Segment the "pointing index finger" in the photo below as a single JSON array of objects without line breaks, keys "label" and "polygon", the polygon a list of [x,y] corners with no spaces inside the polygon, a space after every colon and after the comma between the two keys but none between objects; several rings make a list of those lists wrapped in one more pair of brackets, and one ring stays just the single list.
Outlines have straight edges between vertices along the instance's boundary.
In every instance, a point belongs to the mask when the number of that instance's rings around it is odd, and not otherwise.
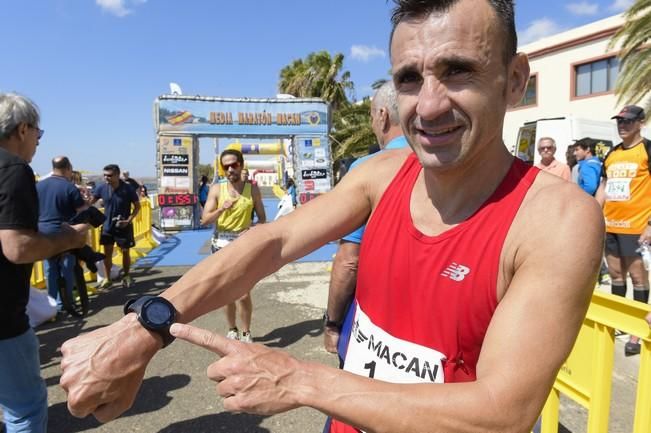
[{"label": "pointing index finger", "polygon": [[223,357],[231,351],[231,342],[222,336],[200,328],[185,324],[175,323],[170,328],[171,335],[175,337],[186,341],[218,354]]}]

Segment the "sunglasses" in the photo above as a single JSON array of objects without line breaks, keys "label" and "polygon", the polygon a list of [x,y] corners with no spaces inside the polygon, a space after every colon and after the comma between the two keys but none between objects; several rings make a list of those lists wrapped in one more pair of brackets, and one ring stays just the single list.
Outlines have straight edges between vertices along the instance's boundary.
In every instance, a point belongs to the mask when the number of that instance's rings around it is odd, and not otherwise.
[{"label": "sunglasses", "polygon": [[44,130],[36,127],[32,125],[28,125],[29,127],[38,131],[38,139],[40,140],[44,134]]},{"label": "sunglasses", "polygon": [[551,146],[548,146],[544,147],[539,147],[538,150],[539,152],[548,151],[548,150],[551,151],[555,149],[555,148]]},{"label": "sunglasses", "polygon": [[224,171],[228,171],[231,167],[232,168],[235,170],[239,168],[241,164],[237,161],[230,164],[221,164]]},{"label": "sunglasses", "polygon": [[626,125],[630,125],[636,122],[637,120],[638,119],[633,119],[617,118],[616,121],[619,126],[619,124]]}]

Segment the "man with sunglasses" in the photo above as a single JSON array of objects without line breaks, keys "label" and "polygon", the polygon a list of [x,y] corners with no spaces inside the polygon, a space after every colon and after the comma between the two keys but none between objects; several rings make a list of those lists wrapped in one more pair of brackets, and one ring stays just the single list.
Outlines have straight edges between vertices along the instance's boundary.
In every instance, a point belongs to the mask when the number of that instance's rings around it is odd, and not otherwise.
[{"label": "man with sunglasses", "polygon": [[122,282],[125,287],[129,287],[133,284],[133,280],[129,273],[130,269],[130,261],[129,249],[135,247],[135,242],[132,221],[140,210],[139,198],[135,189],[120,178],[120,167],[115,164],[109,164],[103,168],[105,183],[100,185],[94,190],[91,205],[101,199],[106,218],[100,239],[100,244],[104,246],[104,254],[105,278],[100,284],[99,288],[108,288],[112,285],[111,276],[113,248],[115,243],[120,248],[122,253],[123,275]]},{"label": "man with sunglasses", "polygon": [[29,166],[43,133],[39,126],[39,110],[32,101],[21,95],[0,93],[0,280],[2,284],[0,299],[0,407],[3,413],[7,433],[22,432],[45,433],[47,425],[47,392],[45,384],[40,375],[39,344],[34,332],[30,327],[26,309],[29,297],[30,278],[33,263],[85,244],[88,225],[82,224],[71,226],[62,222],[57,233],[45,234],[38,231],[39,207],[33,171]]},{"label": "man with sunglasses", "polygon": [[[606,258],[611,279],[611,290],[613,294],[625,297],[627,289],[626,284],[627,273],[631,277],[633,288],[633,299],[648,304],[649,294],[649,284],[648,273],[645,269],[641,257],[636,250],[644,242],[651,243],[651,171],[649,153],[651,142],[641,136],[641,129],[645,119],[644,109],[635,105],[629,105],[622,108],[618,114],[612,117],[617,121],[617,128],[622,141],[609,152],[604,160],[602,174],[603,178],[596,196],[598,201],[603,205],[606,225]],[[625,346],[625,355],[629,356],[641,353],[638,337],[632,336]]]},{"label": "man with sunglasses", "polygon": [[556,159],[555,160],[556,145],[555,140],[550,137],[543,137],[539,139],[537,149],[541,157],[541,161],[536,166],[537,168],[560,177],[565,180],[570,181],[571,177],[571,171],[568,165]]},{"label": "man with sunglasses", "polygon": [[[254,209],[260,225],[266,222],[266,216],[259,187],[241,176],[245,167],[242,152],[231,149],[225,149],[220,156],[220,164],[227,178],[211,187],[202,213],[201,224],[205,225],[216,222],[211,244],[211,250],[213,254],[233,241],[251,226]],[[250,293],[246,293],[235,302],[226,305],[226,315],[229,328],[227,338],[248,342],[252,341],[250,329],[253,309]],[[241,324],[241,335],[236,323],[237,306],[239,307]]]}]

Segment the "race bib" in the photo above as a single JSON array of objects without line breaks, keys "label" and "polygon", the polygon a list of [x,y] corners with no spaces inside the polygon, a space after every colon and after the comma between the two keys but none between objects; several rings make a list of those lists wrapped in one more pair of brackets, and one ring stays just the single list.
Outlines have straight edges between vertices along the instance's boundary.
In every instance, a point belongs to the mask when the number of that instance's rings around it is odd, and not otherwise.
[{"label": "race bib", "polygon": [[628,178],[617,178],[615,179],[608,179],[606,183],[605,193],[607,201],[627,201],[631,198],[630,189],[630,184],[632,179]]},{"label": "race bib", "polygon": [[217,250],[223,248],[229,244],[236,239],[241,234],[238,232],[219,232],[213,236],[211,241],[213,250]]},{"label": "race bib", "polygon": [[357,304],[349,345],[344,364],[344,370],[363,376],[394,383],[444,383],[444,375],[442,363],[444,355],[436,350],[411,342],[400,339],[393,336],[374,324]]}]

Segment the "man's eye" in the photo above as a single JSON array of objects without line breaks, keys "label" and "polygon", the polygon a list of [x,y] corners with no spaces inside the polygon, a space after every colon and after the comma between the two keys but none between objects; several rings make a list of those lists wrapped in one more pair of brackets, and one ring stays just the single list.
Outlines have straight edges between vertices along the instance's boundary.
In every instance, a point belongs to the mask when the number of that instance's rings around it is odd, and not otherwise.
[{"label": "man's eye", "polygon": [[457,76],[463,74],[468,74],[472,72],[470,68],[462,66],[451,66],[447,69],[446,74],[448,76]]},{"label": "man's eye", "polygon": [[400,74],[397,78],[398,85],[399,84],[407,84],[411,83],[418,82],[421,80],[420,74],[413,72],[405,72]]}]

